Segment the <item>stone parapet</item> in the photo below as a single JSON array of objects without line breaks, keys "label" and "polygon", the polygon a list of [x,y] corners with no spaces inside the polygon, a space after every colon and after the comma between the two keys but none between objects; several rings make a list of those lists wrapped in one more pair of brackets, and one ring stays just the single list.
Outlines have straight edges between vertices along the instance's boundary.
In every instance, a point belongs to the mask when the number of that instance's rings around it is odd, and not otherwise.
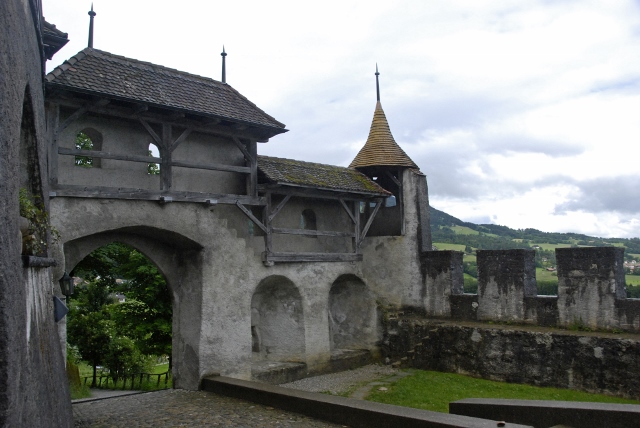
[{"label": "stone parapet", "polygon": [[450,296],[463,294],[463,274],[462,267],[463,253],[458,251],[429,251],[422,254],[422,264],[425,271],[425,308],[427,316],[446,317],[451,317],[452,315]]}]

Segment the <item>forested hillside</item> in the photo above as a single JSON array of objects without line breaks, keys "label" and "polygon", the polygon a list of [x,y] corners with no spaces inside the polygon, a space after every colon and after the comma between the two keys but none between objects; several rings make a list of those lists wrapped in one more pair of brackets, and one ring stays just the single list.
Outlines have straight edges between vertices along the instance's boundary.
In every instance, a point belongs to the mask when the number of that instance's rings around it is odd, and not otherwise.
[{"label": "forested hillside", "polygon": [[[573,233],[549,233],[530,228],[524,229],[514,229],[504,226],[489,224],[478,225],[460,220],[431,206],[431,225],[433,241],[447,243],[468,245],[477,249],[498,249],[531,248],[533,244],[550,244],[555,245],[562,244],[582,246],[604,246],[613,245],[626,247],[626,253],[640,254],[640,238],[627,239],[623,238],[601,238]],[[455,229],[467,228],[474,232]]]}]

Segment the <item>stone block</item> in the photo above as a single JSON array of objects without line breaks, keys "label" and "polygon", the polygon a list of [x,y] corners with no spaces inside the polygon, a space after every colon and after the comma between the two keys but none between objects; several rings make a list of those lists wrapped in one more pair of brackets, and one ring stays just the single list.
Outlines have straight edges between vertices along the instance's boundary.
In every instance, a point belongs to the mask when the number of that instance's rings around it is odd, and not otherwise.
[{"label": "stone block", "polygon": [[477,252],[478,274],[478,320],[512,321],[519,322],[525,320],[525,306],[524,301],[525,297],[532,297],[537,295],[537,290],[535,272],[535,252],[531,250],[515,249],[517,250],[481,250]]},{"label": "stone block", "polygon": [[578,325],[593,328],[613,328],[619,325],[616,315],[616,299],[626,299],[624,271],[623,266],[624,249],[611,247],[589,247],[585,248],[556,248],[556,256],[558,267],[558,297],[559,319],[560,324],[566,326]]},{"label": "stone block", "polygon": [[426,272],[425,279],[425,299],[424,303],[427,316],[438,316],[451,317],[451,310],[450,295],[456,295],[463,294],[463,272],[462,267],[463,253],[458,251],[429,251],[422,254],[423,265]]}]

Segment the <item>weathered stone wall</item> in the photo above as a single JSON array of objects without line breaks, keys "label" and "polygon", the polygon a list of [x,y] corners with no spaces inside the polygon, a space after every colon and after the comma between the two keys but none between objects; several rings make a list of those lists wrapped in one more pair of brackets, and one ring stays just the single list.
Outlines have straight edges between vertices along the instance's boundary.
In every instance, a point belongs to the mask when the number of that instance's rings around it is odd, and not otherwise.
[{"label": "weathered stone wall", "polygon": [[401,319],[389,329],[389,335],[385,337],[385,354],[392,361],[403,360],[406,366],[422,369],[465,374],[492,380],[575,389],[622,396],[636,399],[640,399],[640,340],[599,335],[601,336],[558,331],[535,331],[513,328],[494,328],[479,326],[459,326],[412,319]]},{"label": "weathered stone wall", "polygon": [[452,319],[509,322],[554,326],[599,329],[640,331],[640,299],[627,299],[623,266],[623,249],[610,247],[557,248],[559,289],[558,296],[538,296],[535,278],[534,254],[533,250],[506,250],[478,251],[478,295],[470,295],[461,293],[462,279],[456,272],[462,270],[462,253],[448,251],[428,252],[422,253],[423,267],[427,273],[425,285],[425,312],[430,317],[440,317],[448,313]]},{"label": "weathered stone wall", "polygon": [[53,296],[55,284],[48,267],[23,267],[19,226],[19,212],[18,193],[21,186],[38,195],[46,195],[46,185],[41,178],[46,168],[46,150],[43,90],[42,83],[43,71],[38,40],[37,21],[40,17],[39,2],[24,0],[7,0],[0,2],[0,124],[0,425],[9,427],[28,426],[73,426],[69,392],[60,342],[53,316]]},{"label": "weathered stone wall", "polygon": [[524,298],[537,295],[535,268],[535,252],[531,250],[496,250],[488,251],[477,251],[478,275],[478,320],[521,321],[525,318]]}]

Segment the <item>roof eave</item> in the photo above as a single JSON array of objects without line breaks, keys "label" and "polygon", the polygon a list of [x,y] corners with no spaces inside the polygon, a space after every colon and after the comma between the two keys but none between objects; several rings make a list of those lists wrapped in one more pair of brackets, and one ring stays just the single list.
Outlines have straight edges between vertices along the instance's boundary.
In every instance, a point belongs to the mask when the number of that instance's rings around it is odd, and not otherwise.
[{"label": "roof eave", "polygon": [[60,89],[73,92],[116,100],[121,101],[139,104],[145,104],[152,107],[184,113],[188,113],[198,116],[215,119],[220,119],[237,123],[261,129],[267,134],[269,138],[282,133],[290,131],[283,127],[270,126],[262,124],[224,116],[209,114],[184,108],[169,106],[138,99],[119,96],[107,93],[97,91],[93,91],[52,82],[46,81],[44,86],[54,89]]}]

